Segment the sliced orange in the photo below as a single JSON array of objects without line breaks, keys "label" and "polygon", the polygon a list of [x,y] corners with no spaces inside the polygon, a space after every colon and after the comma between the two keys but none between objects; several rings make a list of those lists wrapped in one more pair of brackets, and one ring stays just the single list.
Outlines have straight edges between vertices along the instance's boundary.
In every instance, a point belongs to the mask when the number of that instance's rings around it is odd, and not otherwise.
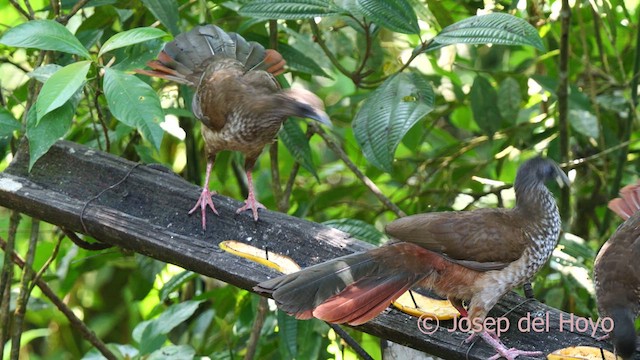
[{"label": "sliced orange", "polygon": [[272,252],[267,253],[264,249],[260,249],[250,245],[234,240],[227,240],[221,242],[219,245],[220,248],[234,255],[248,259],[274,269],[282,273],[287,274],[295,272],[301,269],[299,265],[292,259],[290,257]]},{"label": "sliced orange", "polygon": [[[449,320],[458,317],[460,314],[451,304],[448,300],[438,300],[413,292],[413,300],[408,290],[392,304],[401,311],[413,316],[418,317],[426,315],[434,316],[439,320]],[[264,249],[260,249],[250,245],[234,240],[226,240],[219,243],[220,248],[230,253],[264,265],[285,274],[289,274],[301,270],[300,266],[290,257],[269,251],[267,260],[267,254]]]},{"label": "sliced orange", "polygon": [[[577,346],[573,347],[569,347],[557,350],[547,356],[547,360],[616,360],[614,354],[609,351],[597,347],[585,346]],[[618,359],[622,359],[619,356]]]}]

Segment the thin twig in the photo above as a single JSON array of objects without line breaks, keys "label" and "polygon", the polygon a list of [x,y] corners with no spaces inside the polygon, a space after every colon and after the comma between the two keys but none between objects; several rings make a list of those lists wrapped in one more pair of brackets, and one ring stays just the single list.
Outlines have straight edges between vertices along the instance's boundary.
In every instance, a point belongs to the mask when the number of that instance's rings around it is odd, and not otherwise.
[{"label": "thin twig", "polygon": [[64,237],[64,233],[59,235],[57,241],[51,254],[47,260],[41,268],[33,278],[30,285],[29,293],[31,293],[36,286],[36,282],[40,280],[46,271],[53,262],[57,256]]},{"label": "thin twig", "polygon": [[[96,335],[92,330],[87,327],[59,297],[54,292],[45,282],[40,279],[35,283],[44,295],[52,301],[52,302],[67,318],[72,327],[79,331],[82,337],[83,337],[99,350],[102,355],[109,360],[117,360],[117,358]],[[16,253],[7,251],[8,244],[0,236],[0,248],[11,255],[13,263],[17,264],[20,268],[24,269],[25,265],[25,261]]]},{"label": "thin twig", "polygon": [[360,344],[343,329],[339,325],[326,322],[333,329],[335,333],[347,343],[356,353],[360,357],[365,360],[373,360],[373,358],[364,350]]},{"label": "thin twig", "polygon": [[380,201],[388,209],[399,217],[403,217],[407,215],[388,198],[383,194],[376,184],[365,175],[351,160],[348,156],[338,145],[334,140],[330,138],[324,130],[315,124],[311,123],[310,126],[312,126],[315,132],[322,137],[322,138],[329,147],[347,166],[354,174]]},{"label": "thin twig", "polygon": [[60,4],[59,0],[50,0],[50,4],[52,9],[55,16],[55,17],[59,17],[60,15]]},{"label": "thin twig", "polygon": [[24,0],[25,7],[26,7],[28,12],[30,16],[30,19],[35,19],[35,12],[32,7],[29,0]]},{"label": "thin twig", "polygon": [[15,0],[9,0],[9,1],[12,5],[18,12],[29,20],[33,20],[33,19],[29,14],[29,13],[22,8]]},{"label": "thin twig", "polygon": [[8,235],[2,271],[0,278],[0,354],[4,354],[4,347],[7,339],[9,339],[10,333],[10,318],[9,314],[10,310],[11,295],[11,284],[13,277],[13,263],[11,260],[11,255],[15,246],[17,229],[20,221],[20,213],[16,211],[12,211],[9,223]]},{"label": "thin twig", "polygon": [[31,235],[30,235],[25,264],[26,265],[23,269],[20,285],[19,293],[16,302],[13,320],[13,332],[12,337],[10,359],[13,360],[18,360],[20,355],[20,346],[23,329],[23,323],[31,288],[30,283],[34,276],[33,265],[38,238],[40,221],[32,217]]},{"label": "thin twig", "polygon": [[[559,82],[557,94],[558,96],[558,118],[559,128],[560,154],[562,163],[569,161],[569,134],[568,111],[568,99],[569,57],[569,34],[571,26],[571,9],[568,0],[562,0],[562,6],[560,14],[561,21],[560,58],[559,73]],[[560,214],[563,219],[569,219],[570,216],[569,189],[565,186],[561,191]]]},{"label": "thin twig", "polygon": [[106,152],[109,153],[110,151],[110,139],[108,133],[108,128],[104,116],[102,109],[99,102],[99,98],[101,91],[99,87],[97,87],[94,96],[94,106],[96,110],[98,117],[99,122],[102,128],[103,133],[105,138],[105,142]]},{"label": "thin twig", "polygon": [[72,17],[90,1],[88,0],[79,0],[73,7],[69,13],[57,19],[57,21],[63,24],[66,24],[69,20]]},{"label": "thin twig", "polygon": [[337,59],[330,50],[327,46],[321,34],[318,26],[315,22],[314,19],[310,19],[309,22],[312,32],[314,36],[315,40],[322,49],[325,54],[336,68],[347,77],[351,77],[351,72],[341,65]]},{"label": "thin twig", "polygon": [[260,297],[257,309],[256,317],[251,330],[250,337],[248,341],[247,350],[243,360],[250,360],[254,359],[257,348],[260,338],[260,334],[266,318],[268,307],[268,299],[265,297]]}]

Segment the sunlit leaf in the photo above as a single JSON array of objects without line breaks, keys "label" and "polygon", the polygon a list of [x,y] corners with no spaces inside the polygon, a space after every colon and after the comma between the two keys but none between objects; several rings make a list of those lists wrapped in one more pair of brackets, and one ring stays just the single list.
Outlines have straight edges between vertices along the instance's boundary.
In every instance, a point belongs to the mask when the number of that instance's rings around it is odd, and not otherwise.
[{"label": "sunlit leaf", "polygon": [[544,46],[540,37],[536,29],[525,20],[505,13],[493,13],[491,14],[474,16],[455,23],[443,29],[437,36],[432,39],[432,43],[427,47],[426,51],[436,50],[444,45],[459,44],[463,43],[468,44],[487,44],[510,45],[525,45],[532,46],[540,50],[544,50]]},{"label": "sunlit leaf", "polygon": [[569,122],[573,129],[582,134],[586,136],[598,139],[600,133],[599,128],[598,120],[596,116],[591,112],[585,110],[579,109],[569,109],[568,116]]},{"label": "sunlit leaf", "polygon": [[397,32],[409,34],[416,34],[420,31],[416,14],[411,5],[405,0],[356,0],[359,6],[361,11],[376,24]]},{"label": "sunlit leaf", "polygon": [[244,16],[271,19],[285,19],[289,20],[306,19],[312,19],[316,17],[320,17],[340,14],[344,12],[341,8],[337,7],[333,1],[323,0],[292,0],[284,1],[280,0],[276,1],[270,0],[255,0],[243,5],[238,12]]},{"label": "sunlit leaf", "polygon": [[365,156],[369,162],[383,170],[390,172],[392,163],[396,149],[405,134],[417,122],[433,110],[434,94],[430,85],[421,75],[414,73],[401,73],[388,79],[373,92],[363,103],[353,122],[354,135]]},{"label": "sunlit leaf", "polygon": [[127,46],[162,37],[168,35],[163,31],[156,28],[146,27],[141,28],[137,28],[121,32],[116,34],[107,40],[102,47],[98,55],[99,56],[109,51],[119,48]]},{"label": "sunlit leaf", "polygon": [[0,137],[4,137],[12,135],[14,131],[20,130],[21,126],[20,122],[16,119],[10,111],[5,108],[0,108]]},{"label": "sunlit leaf", "polygon": [[106,68],[104,77],[103,88],[107,102],[111,111],[117,119],[128,125],[137,129],[145,139],[152,143],[155,148],[159,149],[164,133],[162,129],[159,125],[164,119],[164,114],[158,97],[154,90],[147,84],[133,75],[127,74],[117,70]]},{"label": "sunlit leaf", "polygon": [[89,58],[90,54],[82,45],[76,37],[65,27],[56,21],[50,20],[32,20],[9,29],[0,37],[0,43],[9,46],[58,51],[74,54]]},{"label": "sunlit leaf", "polygon": [[50,112],[58,108],[68,101],[83,85],[90,67],[91,61],[81,61],[65,66],[57,71],[46,80],[40,92],[36,101],[36,111],[38,122],[44,116]]},{"label": "sunlit leaf", "polygon": [[350,234],[352,237],[371,243],[375,245],[379,245],[384,237],[384,234],[379,231],[372,225],[361,220],[353,219],[336,219],[323,222],[322,224],[328,226],[335,228]]}]

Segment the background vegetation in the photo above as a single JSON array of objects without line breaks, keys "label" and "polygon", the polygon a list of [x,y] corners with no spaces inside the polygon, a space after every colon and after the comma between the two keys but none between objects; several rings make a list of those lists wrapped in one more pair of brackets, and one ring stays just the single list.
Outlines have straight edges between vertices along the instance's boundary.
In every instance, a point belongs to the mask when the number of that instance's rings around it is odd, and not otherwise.
[{"label": "background vegetation", "polygon": [[[144,163],[161,163],[193,182],[202,183],[204,160],[198,124],[189,111],[191,90],[168,83],[130,74],[156,55],[164,42],[198,24],[211,23],[282,51],[291,71],[278,80],[305,86],[323,98],[335,127],[322,130],[295,119],[287,121],[277,144],[259,159],[254,176],[259,198],[267,207],[343,229],[374,243],[384,242],[383,225],[404,214],[513,204],[512,182],[519,163],[539,153],[561,162],[574,184],[568,192],[557,192],[566,231],[549,265],[534,280],[535,297],[553,306],[584,316],[597,317],[589,275],[596,251],[618,224],[605,207],[621,186],[635,181],[638,163],[637,95],[639,2],[635,1],[454,1],[420,0],[366,1],[292,0],[275,5],[267,1],[144,0],[10,1],[0,5],[0,170],[9,165],[18,143],[27,136],[32,150],[32,164],[60,137]],[[9,241],[73,312],[119,355],[150,358],[208,356],[216,359],[252,356],[247,345],[257,313],[259,296],[154,260],[115,249],[89,251],[72,244],[59,229],[0,208],[0,238]],[[29,291],[30,272],[21,271],[2,257],[0,332],[6,357],[12,349],[10,338],[21,339],[20,346],[13,346],[13,356],[26,358],[95,358],[99,356],[38,288]],[[255,356],[259,358],[350,358],[355,356],[322,321],[297,321],[272,309],[267,312]],[[212,186],[222,194],[240,199],[246,191],[240,155],[228,152],[218,156]],[[488,24],[477,18],[461,28],[446,26],[485,13],[511,13],[523,22],[494,16]],[[379,356],[379,340],[367,335],[351,332],[373,356]],[[146,97],[117,96],[112,86]]]}]

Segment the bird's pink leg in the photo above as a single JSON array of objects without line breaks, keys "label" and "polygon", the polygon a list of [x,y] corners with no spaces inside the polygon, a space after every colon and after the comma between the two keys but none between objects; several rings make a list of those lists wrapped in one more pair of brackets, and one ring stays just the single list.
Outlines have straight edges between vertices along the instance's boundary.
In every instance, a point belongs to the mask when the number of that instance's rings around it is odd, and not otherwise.
[{"label": "bird's pink leg", "polygon": [[211,196],[216,192],[209,192],[209,186],[210,174],[212,169],[213,163],[213,159],[207,162],[205,181],[202,192],[199,199],[193,208],[189,211],[189,215],[195,212],[199,207],[201,210],[202,222],[202,226],[203,230],[206,230],[206,209],[208,205],[216,215],[219,215],[212,201]]},{"label": "bird's pink leg", "polygon": [[485,331],[481,331],[479,334],[484,340],[496,350],[497,354],[489,358],[489,360],[495,360],[499,359],[503,357],[508,360],[513,360],[517,357],[521,355],[526,356],[530,356],[534,357],[543,355],[541,351],[527,351],[519,350],[515,348],[507,348],[495,335],[493,336]]},{"label": "bird's pink leg", "polygon": [[251,209],[253,214],[254,221],[258,221],[258,209],[266,209],[266,207],[257,201],[255,198],[253,183],[252,178],[252,174],[251,170],[247,170],[246,173],[249,191],[248,196],[245,202],[245,205],[238,209],[236,213],[240,213],[247,210]]}]

